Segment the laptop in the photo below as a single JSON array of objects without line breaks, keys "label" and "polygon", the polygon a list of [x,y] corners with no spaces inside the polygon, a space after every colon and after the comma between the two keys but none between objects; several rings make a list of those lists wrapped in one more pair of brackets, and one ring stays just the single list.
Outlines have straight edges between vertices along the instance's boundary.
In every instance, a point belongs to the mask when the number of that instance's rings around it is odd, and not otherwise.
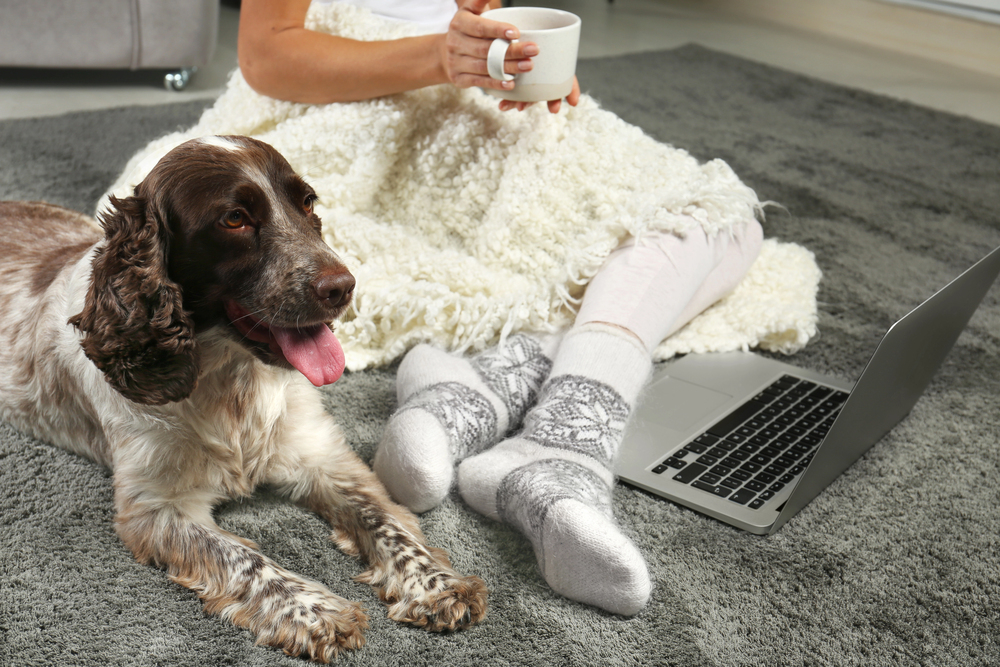
[{"label": "laptop", "polygon": [[638,402],[623,441],[616,471],[620,480],[750,532],[761,535],[774,533],[905,417],[918,400],[1000,272],[1000,252],[997,248],[889,328],[855,384],[748,352],[691,354],[660,366]]}]

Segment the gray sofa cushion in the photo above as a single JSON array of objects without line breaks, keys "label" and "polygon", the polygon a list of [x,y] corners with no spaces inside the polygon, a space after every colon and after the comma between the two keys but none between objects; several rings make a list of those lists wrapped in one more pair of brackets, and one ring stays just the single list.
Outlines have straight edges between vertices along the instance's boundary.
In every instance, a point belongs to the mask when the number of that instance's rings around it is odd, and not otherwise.
[{"label": "gray sofa cushion", "polygon": [[0,65],[22,67],[147,69],[193,67],[204,65],[212,58],[216,45],[220,0],[0,0]]}]

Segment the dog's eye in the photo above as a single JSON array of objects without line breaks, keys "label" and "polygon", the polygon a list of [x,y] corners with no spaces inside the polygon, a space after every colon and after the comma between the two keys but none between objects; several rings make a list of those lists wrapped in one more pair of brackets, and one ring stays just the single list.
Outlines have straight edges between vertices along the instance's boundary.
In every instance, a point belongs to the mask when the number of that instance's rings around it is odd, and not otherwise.
[{"label": "dog's eye", "polygon": [[303,204],[304,208],[307,213],[313,213],[314,205],[318,198],[315,194],[311,194],[306,196]]},{"label": "dog's eye", "polygon": [[236,229],[245,225],[245,218],[241,210],[233,210],[226,215],[222,222],[227,228]]}]

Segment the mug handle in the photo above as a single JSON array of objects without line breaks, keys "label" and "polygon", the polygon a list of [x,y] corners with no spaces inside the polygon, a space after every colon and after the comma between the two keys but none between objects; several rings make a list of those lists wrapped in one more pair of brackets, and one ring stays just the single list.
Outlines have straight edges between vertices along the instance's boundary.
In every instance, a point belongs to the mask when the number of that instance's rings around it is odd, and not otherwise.
[{"label": "mug handle", "polygon": [[489,49],[487,59],[487,67],[489,75],[492,79],[503,81],[513,81],[515,76],[508,74],[504,70],[504,65],[507,52],[512,42],[503,38],[498,38],[493,40]]}]

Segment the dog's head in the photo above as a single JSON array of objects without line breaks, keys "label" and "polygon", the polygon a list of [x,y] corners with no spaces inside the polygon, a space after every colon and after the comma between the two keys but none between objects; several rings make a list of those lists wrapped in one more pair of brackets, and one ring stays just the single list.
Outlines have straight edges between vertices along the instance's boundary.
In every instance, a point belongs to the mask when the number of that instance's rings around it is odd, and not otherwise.
[{"label": "dog's head", "polygon": [[343,313],[352,297],[355,280],[321,237],[321,222],[313,210],[316,194],[273,147],[248,137],[210,137],[185,142],[165,155],[127,199],[111,198],[111,211],[101,217],[106,239],[94,257],[91,284],[83,311],[70,320],[84,333],[83,350],[118,391],[131,400],[146,404],[162,404],[187,398],[194,389],[198,375],[197,332],[220,326],[265,363],[294,366],[317,386],[335,381],[344,369],[344,356],[329,323]]}]

